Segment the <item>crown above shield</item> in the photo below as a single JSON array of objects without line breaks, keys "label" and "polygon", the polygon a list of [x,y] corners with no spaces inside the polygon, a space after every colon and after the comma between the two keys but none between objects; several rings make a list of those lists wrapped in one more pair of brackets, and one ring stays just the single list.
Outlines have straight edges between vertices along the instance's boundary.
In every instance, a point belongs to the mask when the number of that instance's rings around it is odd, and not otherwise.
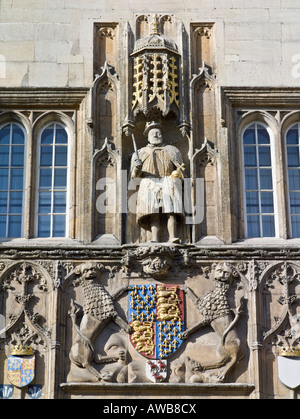
[{"label": "crown above shield", "polygon": [[11,353],[12,356],[31,356],[34,354],[31,346],[24,345],[14,345],[16,346],[12,346]]},{"label": "crown above shield", "polygon": [[279,350],[279,356],[286,357],[300,357],[300,347],[298,346],[296,347],[281,347]]}]

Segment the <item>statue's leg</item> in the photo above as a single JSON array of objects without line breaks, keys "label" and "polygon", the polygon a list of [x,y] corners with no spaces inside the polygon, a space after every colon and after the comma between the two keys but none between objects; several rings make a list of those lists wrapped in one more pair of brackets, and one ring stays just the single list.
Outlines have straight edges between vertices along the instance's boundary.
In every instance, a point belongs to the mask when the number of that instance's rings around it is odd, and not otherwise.
[{"label": "statue's leg", "polygon": [[151,225],[152,241],[154,242],[158,242],[159,240],[160,223],[160,219],[159,214],[155,214],[151,215]]},{"label": "statue's leg", "polygon": [[169,235],[169,241],[174,243],[178,243],[180,241],[179,238],[176,237],[176,233],[177,223],[176,216],[171,214],[168,215],[167,227]]}]

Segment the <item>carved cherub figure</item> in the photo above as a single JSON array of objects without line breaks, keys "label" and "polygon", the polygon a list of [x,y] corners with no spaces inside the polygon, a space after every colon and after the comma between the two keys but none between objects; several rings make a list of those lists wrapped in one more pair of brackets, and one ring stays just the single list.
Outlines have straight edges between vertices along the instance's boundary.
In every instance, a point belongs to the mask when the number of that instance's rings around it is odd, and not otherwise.
[{"label": "carved cherub figure", "polygon": [[91,373],[95,381],[100,380],[106,380],[110,377],[100,373],[92,366],[92,362],[98,363],[109,362],[117,362],[116,358],[106,357],[96,355],[94,351],[93,344],[96,338],[105,327],[111,321],[115,322],[125,332],[130,333],[131,329],[129,325],[120,317],[115,308],[114,304],[114,300],[118,298],[121,294],[129,289],[129,286],[121,287],[112,297],[101,284],[96,281],[97,275],[97,270],[95,264],[91,263],[85,263],[76,270],[76,274],[80,276],[80,283],[84,292],[84,297],[83,316],[79,328],[76,323],[77,315],[79,309],[72,300],[70,314],[72,319],[73,325],[76,331],[76,337],[70,352],[70,359],[72,363],[81,368],[85,369]]}]

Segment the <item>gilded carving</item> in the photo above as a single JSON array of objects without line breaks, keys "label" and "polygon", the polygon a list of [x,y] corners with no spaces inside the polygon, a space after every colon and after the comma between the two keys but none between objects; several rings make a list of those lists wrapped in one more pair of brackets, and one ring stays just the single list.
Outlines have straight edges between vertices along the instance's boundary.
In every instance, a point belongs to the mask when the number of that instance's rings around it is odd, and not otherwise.
[{"label": "gilded carving", "polygon": [[130,336],[130,340],[136,351],[145,357],[155,360],[160,360],[165,359],[173,355],[182,344],[181,335],[184,329],[184,302],[183,293],[180,286],[174,285],[151,284],[147,285],[135,285],[129,293],[129,319],[133,331]]},{"label": "gilded carving", "polygon": [[160,110],[163,116],[167,116],[172,109],[177,115],[180,107],[179,96],[179,58],[178,49],[175,43],[170,39],[160,33],[159,28],[159,23],[157,15],[152,17],[151,31],[149,35],[137,40],[134,50],[132,54],[134,65],[134,73],[132,109],[135,116],[142,111],[146,116],[154,109]]}]

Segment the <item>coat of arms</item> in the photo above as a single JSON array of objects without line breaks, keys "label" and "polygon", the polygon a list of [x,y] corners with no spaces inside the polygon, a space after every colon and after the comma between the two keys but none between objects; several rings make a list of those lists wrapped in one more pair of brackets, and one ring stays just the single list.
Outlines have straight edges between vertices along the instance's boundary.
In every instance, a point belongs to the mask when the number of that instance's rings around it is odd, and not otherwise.
[{"label": "coat of arms", "polygon": [[[129,292],[129,319],[132,329],[130,340],[135,350],[145,357],[151,360],[163,360],[167,358],[178,350],[182,343],[181,335],[184,330],[184,294],[178,285],[170,285],[153,284],[149,285],[135,285]],[[159,366],[160,373],[164,373],[166,368],[162,365]],[[149,370],[153,372],[155,362],[152,362],[151,367],[149,363]]]},{"label": "coat of arms", "polygon": [[13,348],[11,355],[8,358],[8,378],[11,384],[19,388],[24,387],[31,383],[33,381],[35,374],[35,357],[32,348],[25,346],[17,346]]},{"label": "coat of arms", "polygon": [[281,382],[288,387],[292,389],[297,389],[300,385],[300,347],[285,347],[280,349],[278,359],[277,357],[278,363],[278,374]]}]

